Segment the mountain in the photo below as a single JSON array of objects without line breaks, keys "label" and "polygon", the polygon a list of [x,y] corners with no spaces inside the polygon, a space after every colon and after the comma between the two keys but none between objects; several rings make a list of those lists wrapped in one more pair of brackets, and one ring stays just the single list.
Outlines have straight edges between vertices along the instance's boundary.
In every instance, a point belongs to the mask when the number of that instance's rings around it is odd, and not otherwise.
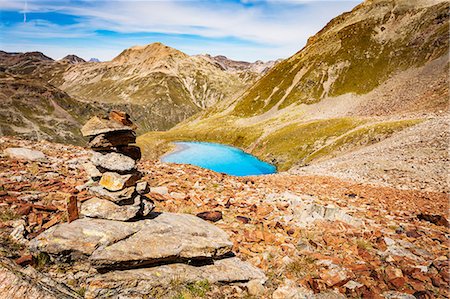
[{"label": "mountain", "polygon": [[[449,4],[445,1],[407,0],[393,1],[373,0],[366,1],[329,22],[322,30],[308,40],[307,45],[291,57],[277,64],[241,95],[222,102],[196,115],[165,133],[149,133],[139,138],[140,144],[147,149],[148,157],[154,157],[170,149],[169,142],[176,140],[199,140],[231,144],[239,147],[266,161],[276,164],[279,170],[308,170],[307,166],[369,146],[389,138],[393,142],[403,130],[424,123],[416,130],[445,130],[440,119],[445,118],[448,101],[448,54]],[[404,144],[405,151],[399,146],[394,151],[403,161],[389,166],[397,176],[418,177],[418,169],[403,167],[416,155],[426,156],[426,152],[437,153],[423,169],[422,176],[428,174],[437,182],[441,179],[436,170],[439,164],[445,165],[445,134],[438,134],[436,144],[438,151],[430,150],[431,143],[425,141],[424,148],[417,148],[412,143]],[[368,176],[375,171],[383,172],[381,162],[362,176]],[[358,172],[347,163],[349,177]],[[380,159],[379,151],[370,153]],[[425,136],[424,131],[416,136]]]},{"label": "mountain", "polygon": [[196,113],[217,103],[237,96],[249,85],[255,81],[259,74],[255,72],[248,78],[241,78],[240,74],[226,71],[216,63],[200,56],[190,56],[178,50],[159,43],[155,43],[145,46],[136,46],[125,50],[111,61],[107,62],[72,65],[63,72],[53,77],[50,81],[53,85],[57,86],[72,96],[87,101],[93,101],[103,103],[119,103],[128,105],[130,114],[135,116],[140,125],[139,132],[168,129]]},{"label": "mountain", "polygon": [[[126,111],[135,117],[134,121],[139,127],[138,132],[143,133],[152,130],[167,129],[195,113],[220,101],[230,98],[255,81],[259,73],[252,71],[245,71],[249,78],[243,79],[240,73],[225,70],[213,62],[198,56],[190,56],[182,52],[159,43],[145,46],[137,46],[125,50],[110,62],[97,62],[87,63],[76,55],[69,55],[58,61],[52,59],[39,52],[15,53],[0,52],[0,69],[2,73],[0,88],[0,95],[4,100],[1,105],[0,114],[2,118],[0,135],[19,135],[32,139],[47,139],[55,141],[79,144],[83,140],[78,131],[82,117],[94,113],[104,113],[112,109],[118,109]],[[51,123],[59,124],[52,127]]]},{"label": "mountain", "polygon": [[71,54],[66,56],[59,61],[64,62],[71,64],[83,63],[86,62],[85,60],[75,55]]},{"label": "mountain", "polygon": [[88,62],[99,62],[101,61],[97,58],[90,58]]}]

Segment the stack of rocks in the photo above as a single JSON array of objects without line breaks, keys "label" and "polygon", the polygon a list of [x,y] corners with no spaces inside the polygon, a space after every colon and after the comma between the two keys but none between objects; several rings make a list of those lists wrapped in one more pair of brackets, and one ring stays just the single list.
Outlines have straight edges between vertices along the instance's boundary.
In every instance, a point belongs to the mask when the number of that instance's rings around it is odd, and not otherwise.
[{"label": "stack of rocks", "polygon": [[94,151],[90,161],[84,164],[84,168],[93,181],[87,189],[96,197],[82,203],[80,215],[88,217],[124,221],[139,217],[146,217],[154,208],[153,202],[144,195],[150,191],[146,182],[137,182],[142,176],[135,165],[141,157],[140,148],[132,144],[136,141],[135,127],[128,114],[118,111],[113,111],[106,117],[93,117],[81,129],[83,136],[90,138],[88,146]]},{"label": "stack of rocks", "polygon": [[232,251],[233,245],[226,232],[200,218],[193,215],[162,212],[153,212],[151,217],[146,217],[153,208],[152,202],[143,195],[150,190],[146,184],[138,181],[141,175],[136,168],[136,162],[140,155],[139,147],[129,145],[135,141],[134,128],[127,114],[120,112],[112,112],[108,118],[94,117],[82,128],[83,135],[90,137],[89,145],[94,151],[91,161],[86,165],[86,169],[93,181],[88,189],[96,196],[81,204],[81,218],[68,223],[54,225],[30,241],[30,250],[34,255],[47,254],[53,261],[73,264],[72,272],[58,276],[60,280],[73,282],[73,277],[79,277],[86,291],[85,298],[142,298],[152,297],[161,290],[169,290],[175,281],[179,284],[188,284],[206,280],[211,284],[238,283],[251,283],[260,286],[266,281],[266,277],[261,270],[235,256]]}]

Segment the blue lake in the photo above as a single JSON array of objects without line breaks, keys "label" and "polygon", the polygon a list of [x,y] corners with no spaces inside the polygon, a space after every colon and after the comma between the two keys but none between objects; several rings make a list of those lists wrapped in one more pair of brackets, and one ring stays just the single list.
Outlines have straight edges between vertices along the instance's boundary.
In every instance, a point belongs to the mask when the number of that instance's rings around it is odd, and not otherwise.
[{"label": "blue lake", "polygon": [[218,172],[225,173],[231,175],[238,176],[259,175],[275,173],[277,167],[262,161],[251,155],[246,153],[239,149],[233,147],[220,144],[203,142],[176,142],[177,149],[173,152],[162,157],[160,161],[184,164],[189,164],[198,166]]}]

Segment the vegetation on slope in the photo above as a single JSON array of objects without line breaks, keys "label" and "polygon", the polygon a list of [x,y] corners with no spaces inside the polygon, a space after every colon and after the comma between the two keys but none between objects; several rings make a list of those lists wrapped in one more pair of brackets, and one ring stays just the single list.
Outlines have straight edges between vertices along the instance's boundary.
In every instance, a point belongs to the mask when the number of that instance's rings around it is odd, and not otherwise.
[{"label": "vegetation on slope", "polygon": [[448,17],[449,3],[442,3],[429,8],[416,7],[400,2],[378,1],[377,6],[370,3],[360,5],[351,12],[337,18],[310,40],[305,48],[290,58],[282,62],[250,88],[239,100],[233,111],[236,116],[248,117],[266,112],[276,105],[280,108],[284,108],[294,103],[315,103],[328,96],[335,97],[347,93],[364,94],[374,89],[396,72],[422,65],[447,53],[449,44],[448,35],[449,26]]}]

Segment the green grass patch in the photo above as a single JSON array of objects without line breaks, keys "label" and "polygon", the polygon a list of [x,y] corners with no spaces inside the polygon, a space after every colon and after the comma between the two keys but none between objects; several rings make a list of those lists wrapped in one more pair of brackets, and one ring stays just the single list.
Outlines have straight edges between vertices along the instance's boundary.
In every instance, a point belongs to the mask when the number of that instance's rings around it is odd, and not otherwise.
[{"label": "green grass patch", "polygon": [[335,119],[319,120],[305,123],[298,123],[287,126],[270,134],[261,142],[255,147],[253,153],[267,161],[272,161],[277,165],[279,170],[287,170],[294,164],[301,162],[310,154],[325,144],[329,139],[337,137],[355,128],[365,122],[362,120],[351,118],[339,118]]}]

